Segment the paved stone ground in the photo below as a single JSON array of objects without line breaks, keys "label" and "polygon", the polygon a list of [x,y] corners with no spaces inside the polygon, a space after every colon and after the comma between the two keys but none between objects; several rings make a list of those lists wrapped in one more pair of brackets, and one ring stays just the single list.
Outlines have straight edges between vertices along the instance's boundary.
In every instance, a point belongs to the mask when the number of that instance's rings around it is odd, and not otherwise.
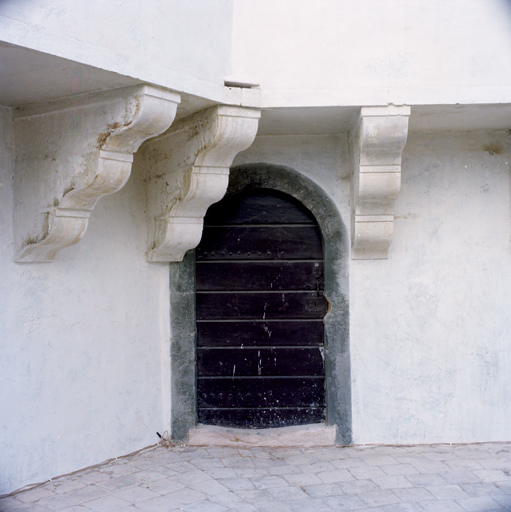
[{"label": "paved stone ground", "polygon": [[448,446],[313,448],[261,448],[239,449],[223,447],[176,447],[168,449],[161,446],[65,477],[0,500],[0,511],[63,512],[160,512],[175,511],[198,512],[256,512],[389,511],[474,512],[511,510],[511,444],[490,443],[486,444]]}]

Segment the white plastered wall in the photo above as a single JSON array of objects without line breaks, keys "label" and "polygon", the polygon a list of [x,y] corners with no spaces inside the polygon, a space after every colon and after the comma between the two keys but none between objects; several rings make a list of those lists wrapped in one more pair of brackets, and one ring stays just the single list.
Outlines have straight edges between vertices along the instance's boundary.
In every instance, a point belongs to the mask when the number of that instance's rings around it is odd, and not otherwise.
[{"label": "white plastered wall", "polygon": [[[393,240],[387,260],[352,260],[350,264],[350,338],[354,443],[422,443],[509,440],[511,377],[511,356],[510,333],[511,273],[509,159],[508,141],[504,132],[482,133],[410,133],[403,157],[401,193],[398,200]],[[349,226],[349,192],[345,136],[259,136],[250,148],[237,156],[234,164],[261,162],[290,166],[316,181],[335,201],[345,222]]]},{"label": "white plastered wall", "polygon": [[511,263],[509,199],[509,151],[505,132],[467,133],[410,134],[403,156],[401,193],[398,200],[393,240],[387,261],[352,261],[350,277],[351,351],[352,360],[354,436],[357,443],[416,443],[501,441],[510,439],[511,394],[511,317],[508,312],[511,301]]},{"label": "white plastered wall", "polygon": [[[230,72],[260,84],[264,106],[367,105],[394,103],[511,103],[511,38],[509,4],[506,0],[395,1],[391,9],[378,0],[319,1],[312,10],[306,0],[235,0],[232,71],[229,66],[232,1],[199,0],[191,2],[85,2],[70,9],[67,0],[1,1],[2,40],[155,84],[218,100],[223,97],[223,77]],[[404,154],[403,179],[389,260],[350,262],[350,313],[354,438],[356,443],[508,440],[511,390],[509,342],[511,283],[509,155],[504,134],[411,134]],[[15,265],[12,229],[14,142],[9,109],[0,109],[0,416],[0,494],[155,443],[155,430],[169,428],[169,327],[168,266],[145,263],[146,229],[141,171],[136,166],[125,189],[101,200],[92,215],[86,237],[75,246],[63,250],[52,264]],[[251,148],[239,155],[233,164],[260,162],[287,165],[314,179],[332,198],[349,226],[349,174],[345,136],[260,136]],[[38,83],[38,69],[23,70],[21,83]]]},{"label": "white plastered wall", "polygon": [[0,494],[40,481],[134,451],[157,442],[156,431],[169,430],[170,415],[169,370],[170,366],[168,266],[146,263],[146,226],[142,177],[135,172],[123,190],[100,201],[92,214],[86,236],[80,243],[62,251],[51,264],[14,264],[12,176],[15,156],[11,112],[3,107],[0,111],[0,157],[0,267],[1,271],[0,312]]},{"label": "white plastered wall", "polygon": [[[217,100],[223,99],[223,79],[230,71],[232,8],[233,0],[114,0],[93,0],[70,2],[66,0],[1,0],[0,8],[1,41],[67,59],[70,72],[55,68],[54,73],[58,78],[69,80],[68,94],[76,94],[76,89],[94,90],[95,74],[83,74],[75,63],[84,64],[157,85]],[[39,78],[45,76],[45,61],[31,65],[31,69],[23,69],[24,61],[20,60],[19,65],[13,67],[13,71],[22,74],[20,87],[27,87],[26,81],[36,82],[41,87],[64,87],[54,79],[41,83]]]},{"label": "white plastered wall", "polygon": [[343,135],[300,135],[258,136],[250,147],[237,155],[232,166],[243,164],[254,163],[264,163],[287,166],[300,172],[320,185],[335,202],[347,226],[349,226],[349,198],[350,190],[349,177],[347,137]]},{"label": "white plastered wall", "polygon": [[507,0],[394,0],[391,4],[377,0],[320,0],[313,2],[302,0],[236,0],[234,4],[233,27],[232,70],[233,75],[252,77],[252,81],[261,85],[263,107],[327,105],[354,105],[474,103],[504,103],[511,101],[511,69],[508,64],[511,58],[511,6]]}]

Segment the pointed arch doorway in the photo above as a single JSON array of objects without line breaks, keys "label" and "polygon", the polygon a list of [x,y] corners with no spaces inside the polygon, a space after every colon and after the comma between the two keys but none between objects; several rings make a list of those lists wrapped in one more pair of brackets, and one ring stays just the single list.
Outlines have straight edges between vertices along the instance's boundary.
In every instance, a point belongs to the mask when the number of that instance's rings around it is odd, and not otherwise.
[{"label": "pointed arch doorway", "polygon": [[[321,321],[324,326],[323,336],[324,348],[324,420],[326,424],[336,426],[338,444],[352,444],[351,415],[351,387],[349,347],[348,272],[348,239],[345,226],[337,209],[329,197],[319,186],[303,175],[289,168],[265,164],[253,164],[234,167],[231,171],[227,197],[242,193],[250,195],[254,191],[262,189],[276,191],[286,194],[303,205],[312,215],[319,227],[323,241],[324,277],[324,292],[329,310]],[[172,436],[176,442],[186,442],[188,431],[197,425],[201,413],[197,398],[200,387],[196,362],[201,357],[197,348],[195,283],[196,249],[188,252],[182,262],[170,264],[170,290],[172,332],[171,347],[171,422]],[[199,320],[202,313],[198,311],[197,316]],[[311,291],[317,295],[318,289]],[[228,394],[229,390],[219,392]]]}]

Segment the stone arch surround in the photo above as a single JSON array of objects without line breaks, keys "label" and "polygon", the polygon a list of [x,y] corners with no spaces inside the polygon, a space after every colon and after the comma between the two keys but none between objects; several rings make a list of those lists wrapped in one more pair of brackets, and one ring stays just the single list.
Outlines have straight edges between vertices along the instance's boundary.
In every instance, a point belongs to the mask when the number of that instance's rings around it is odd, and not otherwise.
[{"label": "stone arch surround", "polygon": [[[327,425],[337,425],[336,444],[352,444],[351,389],[349,335],[348,279],[349,245],[347,229],[336,206],[326,192],[314,182],[292,168],[275,165],[258,163],[241,165],[231,168],[227,195],[259,188],[273,189],[292,195],[311,211],[316,218],[323,236],[325,268],[325,294],[329,303],[329,311],[325,318],[325,359],[327,414]],[[171,346],[171,426],[174,442],[186,442],[188,431],[196,426],[195,341],[195,259],[194,250],[189,250],[182,262],[170,264],[171,318],[172,331]]]}]

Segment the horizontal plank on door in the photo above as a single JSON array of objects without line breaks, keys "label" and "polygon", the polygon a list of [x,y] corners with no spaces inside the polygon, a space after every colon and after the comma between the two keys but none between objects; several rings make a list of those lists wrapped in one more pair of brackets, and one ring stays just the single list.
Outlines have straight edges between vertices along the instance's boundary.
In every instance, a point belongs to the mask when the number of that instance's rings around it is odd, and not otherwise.
[{"label": "horizontal plank on door", "polygon": [[281,193],[265,189],[249,193],[249,195],[239,194],[227,197],[219,203],[215,204],[208,209],[206,220],[207,225],[216,224],[232,224],[261,223],[265,224],[282,223],[316,223],[315,219],[309,210],[292,197]]},{"label": "horizontal plank on door", "polygon": [[310,261],[306,262],[299,261],[285,262],[264,261],[246,262],[209,262],[205,263],[197,262],[196,267],[196,290],[248,290],[252,291],[263,290],[320,290],[324,289],[323,268],[323,263]]},{"label": "horizontal plank on door", "polygon": [[297,377],[285,378],[281,377],[269,378],[248,378],[244,377],[236,378],[229,377],[215,378],[206,377],[197,379],[197,386],[198,408],[233,407],[321,407],[325,405],[325,382],[323,377]]},{"label": "horizontal plank on door", "polygon": [[196,260],[203,260],[268,260],[323,259],[321,232],[317,226],[287,226],[263,227],[256,226],[248,227],[208,227],[204,228],[202,239],[196,250]]},{"label": "horizontal plank on door", "polygon": [[221,349],[199,348],[197,352],[197,370],[199,376],[324,376],[324,362],[321,348],[317,347],[283,348],[275,348],[237,348]]},{"label": "horizontal plank on door", "polygon": [[198,423],[213,425],[228,427],[247,428],[256,429],[320,423],[324,421],[326,417],[326,411],[324,407],[322,408],[295,408],[283,409],[279,408],[273,409],[254,408],[250,409],[198,409]]},{"label": "horizontal plank on door", "polygon": [[328,304],[323,294],[314,292],[281,292],[277,293],[257,292],[248,294],[242,293],[226,293],[196,292],[196,312],[198,320],[217,319],[233,319],[237,318],[256,319],[286,318],[290,319],[301,318],[323,318],[328,310]]},{"label": "horizontal plank on door", "polygon": [[301,345],[306,346],[319,346],[324,344],[324,325],[322,320],[312,320],[290,321],[282,322],[278,320],[254,322],[226,322],[218,321],[214,322],[202,321],[197,323],[197,347],[212,346],[252,346],[256,345],[269,346]]}]

